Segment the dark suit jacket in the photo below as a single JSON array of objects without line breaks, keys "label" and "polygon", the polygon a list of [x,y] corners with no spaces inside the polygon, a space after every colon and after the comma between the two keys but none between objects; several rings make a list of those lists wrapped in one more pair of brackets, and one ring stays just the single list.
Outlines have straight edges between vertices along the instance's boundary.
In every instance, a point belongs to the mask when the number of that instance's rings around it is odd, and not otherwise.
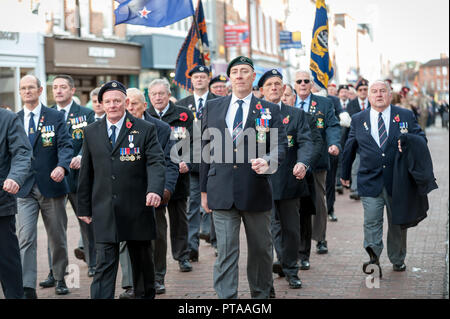
[{"label": "dark suit jacket", "polygon": [[[50,176],[52,171],[58,166],[64,167],[66,176],[69,172],[69,167],[73,154],[72,140],[70,136],[62,113],[42,105],[41,113],[39,117],[39,123],[36,123],[37,129],[37,135],[33,146],[33,155],[31,171],[19,192],[16,196],[20,197],[24,197],[28,196],[34,184],[36,183],[42,195],[47,198],[52,198],[62,196],[69,193],[69,187],[66,179],[58,183],[52,180]],[[48,146],[44,146],[41,131],[45,126],[54,126],[55,131],[55,135],[52,139],[52,144]],[[24,112],[22,109],[18,114],[23,124],[24,118]]]},{"label": "dark suit jacket", "polygon": [[[129,240],[149,241],[156,238],[154,208],[146,206],[146,196],[150,191],[163,197],[165,178],[165,169],[164,154],[157,139],[157,134],[155,125],[141,119],[135,118],[128,112],[113,149],[108,136],[106,117],[86,127],[84,133],[82,165],[80,170],[78,190],[78,216],[92,216],[96,242],[107,243],[116,243]],[[120,148],[129,148],[128,136],[134,136],[133,144],[135,148],[140,148],[140,160],[136,157],[135,161],[124,161],[121,157]],[[131,122],[131,127],[126,127],[126,120]]]},{"label": "dark suit jacket", "polygon": [[[361,109],[358,98],[355,98],[348,103],[347,108],[347,112],[348,112],[350,116],[352,116],[357,113],[361,111]],[[348,133],[349,135],[350,128],[344,127],[342,127],[341,145],[343,145],[344,146],[348,138]],[[364,107],[366,108],[370,108],[370,102],[368,102],[368,106]]]},{"label": "dark suit jacket", "polygon": [[293,174],[293,169],[296,164],[300,162],[304,163],[308,168],[311,164],[311,156],[313,151],[313,147],[310,130],[306,113],[303,110],[288,106],[282,103],[280,112],[282,118],[282,122],[285,128],[288,139],[288,146],[285,159],[281,163],[276,173],[272,174],[270,177],[273,189],[273,199],[278,200],[300,198],[301,194],[305,192],[304,188],[307,186],[303,180],[298,180]]},{"label": "dark suit jacket", "polygon": [[429,208],[427,194],[438,187],[435,181],[431,155],[426,142],[422,137],[412,134],[401,134],[400,139],[403,153],[397,152],[395,157],[394,164],[392,204],[392,224],[402,225],[402,228],[414,227],[427,216],[427,212]]},{"label": "dark suit jacket", "polygon": [[321,155],[314,168],[316,170],[327,170],[329,167],[329,158],[328,147],[335,144],[341,151],[340,136],[341,135],[339,122],[335,114],[335,110],[330,99],[317,95],[311,94],[309,109],[308,113],[312,114],[316,122],[316,126],[320,132],[324,143],[321,150]]},{"label": "dark suit jacket", "polygon": [[338,97],[332,95],[328,95],[327,98],[329,98],[332,102],[334,108],[335,114],[335,115],[339,120],[339,114],[343,112],[344,111],[341,105],[340,100]]},{"label": "dark suit jacket", "polygon": [[16,196],[9,193],[3,190],[3,184],[6,179],[13,179],[21,188],[31,168],[32,149],[22,124],[17,114],[7,110],[0,109],[0,217],[2,217],[16,214],[17,211]]},{"label": "dark suit jacket", "polygon": [[[287,149],[287,139],[285,129],[282,123],[279,106],[252,96],[247,119],[243,131],[240,135],[235,149],[226,122],[226,117],[232,95],[207,101],[202,121],[202,148],[204,154],[211,154],[211,160],[202,156],[202,162],[200,166],[200,190],[207,193],[209,209],[229,210],[234,206],[239,210],[257,212],[271,210],[273,203],[272,191],[268,174],[262,175],[258,174],[251,169],[250,159],[261,157],[267,160],[271,165],[276,167],[284,160]],[[261,117],[261,112],[255,108],[258,103],[261,103],[262,108],[270,110],[271,116],[269,126],[273,133],[277,133],[277,143],[271,143],[270,131],[266,135],[266,143],[256,143],[256,119]],[[250,154],[251,147],[256,145],[257,154]],[[220,149],[222,157],[218,155]],[[220,137],[214,133],[220,133]]]},{"label": "dark suit jacket", "polygon": [[[83,107],[74,102],[70,108],[69,113],[67,117],[67,125],[69,133],[72,138],[73,150],[73,157],[75,157],[82,154],[81,150],[83,141],[83,135],[75,134],[74,133],[75,130],[71,121],[80,117],[85,117],[85,121],[88,125],[95,121],[95,115],[94,111],[86,107]],[[78,183],[78,178],[79,170],[70,169],[69,173],[66,177],[67,181],[69,185],[70,191],[72,193],[76,192],[77,187]],[[57,110],[57,106],[53,104],[52,108]]]},{"label": "dark suit jacket", "polygon": [[[169,101],[170,105],[168,110],[163,116],[162,120],[171,126],[172,132],[171,139],[175,141],[177,149],[179,150],[180,160],[186,162],[189,168],[192,169],[190,157],[186,157],[186,154],[190,154],[189,149],[190,151],[193,137],[192,130],[194,117],[191,111],[183,107],[178,106]],[[185,173],[179,174],[175,190],[170,199],[178,200],[179,199],[186,199],[190,194],[190,181],[189,172]],[[173,133],[177,128],[186,128],[186,137],[175,137]],[[151,116],[159,119],[159,116],[153,106],[150,106],[148,110]]]},{"label": "dark suit jacket", "polygon": [[[201,120],[198,120],[194,95],[191,95],[187,97],[176,102],[176,105],[188,108],[193,114],[195,119],[193,123],[193,133],[194,131],[199,134],[193,134],[193,138],[194,138],[191,150],[191,153],[194,154],[194,152],[200,152],[200,147],[195,146],[201,146],[201,137],[200,133],[201,129]],[[191,165],[190,174],[199,174],[199,162],[201,162],[197,160],[201,154],[197,154],[197,159],[192,158]],[[206,101],[203,102],[205,107],[207,101],[220,97],[210,92],[208,92]]]},{"label": "dark suit jacket", "polygon": [[[391,197],[392,195],[392,190],[394,159],[398,150],[398,140],[401,134],[399,125],[403,122],[408,124],[409,133],[421,136],[425,140],[425,135],[418,124],[414,114],[409,110],[391,105],[391,116],[387,143],[384,152],[377,144],[371,135],[370,114],[370,109],[367,109],[352,116],[352,121],[349,136],[344,149],[342,168],[342,178],[349,181],[351,174],[351,167],[357,151],[360,155],[360,167],[359,167],[357,183],[358,192],[360,196],[377,197],[382,191],[384,186]],[[401,119],[398,124],[394,119],[397,115]]]},{"label": "dark suit jacket", "polygon": [[176,141],[170,139],[171,131],[170,126],[166,123],[153,117],[146,111],[144,114],[145,120],[155,125],[157,130],[158,140],[164,152],[165,158],[166,169],[165,180],[165,188],[173,195],[179,174],[179,168],[177,164],[171,160],[171,156],[170,152],[172,148]]}]

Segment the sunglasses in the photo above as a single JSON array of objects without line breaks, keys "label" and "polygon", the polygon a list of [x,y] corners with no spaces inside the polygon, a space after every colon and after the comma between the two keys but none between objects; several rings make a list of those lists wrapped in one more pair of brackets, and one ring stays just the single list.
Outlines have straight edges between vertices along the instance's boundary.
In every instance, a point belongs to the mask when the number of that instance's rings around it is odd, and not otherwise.
[{"label": "sunglasses", "polygon": [[310,83],[310,80],[308,79],[304,79],[306,80],[298,79],[300,80],[296,80],[297,85],[298,84],[302,84],[304,82],[306,84]]}]

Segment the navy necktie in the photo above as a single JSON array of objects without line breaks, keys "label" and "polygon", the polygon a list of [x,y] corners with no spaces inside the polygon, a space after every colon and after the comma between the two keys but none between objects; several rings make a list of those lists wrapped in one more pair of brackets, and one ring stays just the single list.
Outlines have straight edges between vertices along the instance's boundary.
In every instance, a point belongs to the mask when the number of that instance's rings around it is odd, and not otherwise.
[{"label": "navy necktie", "polygon": [[96,117],[95,120],[96,121],[100,121],[102,119],[100,117]]},{"label": "navy necktie", "polygon": [[60,112],[62,112],[64,116],[64,120],[66,120],[66,111],[63,109],[61,109]]},{"label": "navy necktie", "polygon": [[114,148],[116,140],[116,134],[115,129],[116,131],[116,127],[117,126],[113,125],[110,127],[112,131],[112,134],[110,136],[110,140],[113,148]]},{"label": "navy necktie", "polygon": [[198,118],[200,119],[202,118],[203,102],[203,98],[199,98],[198,109]]},{"label": "navy necktie", "polygon": [[242,106],[244,102],[243,100],[237,100],[237,102],[239,105],[239,106],[236,113],[233,124],[233,134],[232,134],[234,146],[236,144],[236,140],[243,128],[243,108]]},{"label": "navy necktie", "polygon": [[382,113],[380,111],[378,118],[378,130],[380,146],[381,149],[384,150],[386,145],[387,138],[387,134],[385,125],[384,121],[382,117]]},{"label": "navy necktie", "polygon": [[163,115],[163,111],[159,112],[159,118],[162,119]]},{"label": "navy necktie", "polygon": [[33,112],[30,112],[29,115],[30,116],[29,123],[29,128],[28,137],[30,142],[33,147],[34,143],[36,136],[36,129],[34,120],[34,116]]},{"label": "navy necktie", "polygon": [[301,102],[300,103],[300,107],[303,111],[304,109],[304,105],[307,104],[303,101]]}]

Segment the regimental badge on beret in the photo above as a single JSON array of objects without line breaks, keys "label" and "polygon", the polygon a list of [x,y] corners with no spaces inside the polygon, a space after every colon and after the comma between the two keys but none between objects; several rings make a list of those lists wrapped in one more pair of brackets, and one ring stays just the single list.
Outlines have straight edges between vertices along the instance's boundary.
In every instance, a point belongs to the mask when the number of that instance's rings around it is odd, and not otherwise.
[{"label": "regimental badge on beret", "polygon": [[276,75],[277,74],[277,70],[273,69],[275,70],[272,70],[272,74]]},{"label": "regimental badge on beret", "polygon": [[117,83],[114,82],[110,85],[115,88],[116,86],[117,88]]},{"label": "regimental badge on beret", "polygon": [[101,103],[103,99],[102,98],[104,93],[108,91],[111,91],[116,90],[121,92],[125,94],[126,96],[126,89],[124,85],[118,81],[114,80],[106,83],[100,88],[98,95],[98,101]]},{"label": "regimental badge on beret", "polygon": [[279,77],[282,81],[283,77],[282,75],[277,69],[273,69],[264,73],[258,82],[258,88],[261,88],[268,79],[272,77]]},{"label": "regimental badge on beret", "polygon": [[204,71],[204,67],[200,66],[202,67],[199,67],[199,71],[203,72]]},{"label": "regimental badge on beret", "polygon": [[221,75],[219,77],[220,82],[221,81],[225,81],[226,83],[227,80],[225,76]]},{"label": "regimental badge on beret", "polygon": [[254,65],[252,60],[249,58],[244,56],[241,56],[237,57],[230,62],[227,69],[227,75],[230,76],[230,71],[233,66],[244,64],[249,66],[253,69],[254,69]]},{"label": "regimental badge on beret", "polygon": [[245,62],[246,61],[245,57],[241,57],[240,60],[241,62]]}]

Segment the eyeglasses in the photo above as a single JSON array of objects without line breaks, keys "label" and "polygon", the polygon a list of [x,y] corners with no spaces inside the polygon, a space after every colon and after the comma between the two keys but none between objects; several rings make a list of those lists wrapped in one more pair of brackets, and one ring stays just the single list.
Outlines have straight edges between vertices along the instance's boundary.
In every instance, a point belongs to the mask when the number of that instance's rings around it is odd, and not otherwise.
[{"label": "eyeglasses", "polygon": [[302,84],[304,82],[306,84],[310,83],[310,81],[311,80],[307,79],[302,80],[304,79],[298,79],[300,80],[296,80],[297,85],[298,84]]},{"label": "eyeglasses", "polygon": [[368,88],[359,88],[358,91],[368,91]]}]

